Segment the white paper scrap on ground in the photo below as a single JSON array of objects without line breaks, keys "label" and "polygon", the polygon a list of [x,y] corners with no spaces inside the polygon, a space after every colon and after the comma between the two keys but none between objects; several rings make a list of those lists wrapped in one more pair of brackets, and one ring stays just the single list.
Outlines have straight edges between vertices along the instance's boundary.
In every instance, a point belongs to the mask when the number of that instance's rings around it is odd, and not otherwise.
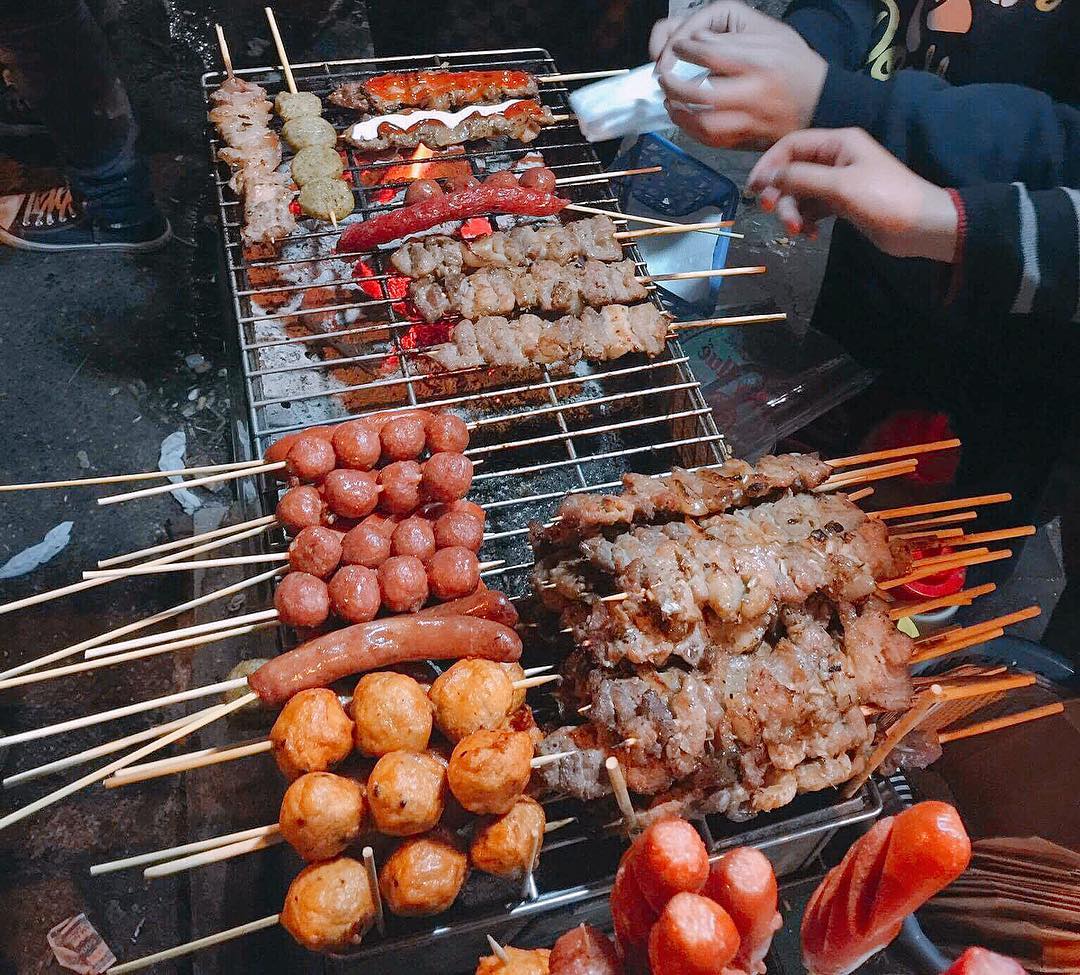
[{"label": "white paper scrap on ground", "polygon": [[[665,96],[654,74],[654,63],[648,63],[625,74],[599,81],[581,88],[571,94],[569,99],[585,138],[592,143],[626,136],[672,128],[673,124],[664,106]],[[701,78],[703,88],[707,86],[708,68],[678,60],[672,70],[677,77],[688,80]]]},{"label": "white paper scrap on ground", "polygon": [[[159,458],[159,470],[173,470],[183,468],[186,448],[186,435],[183,430],[179,430],[164,439],[161,444]],[[169,493],[178,501],[186,514],[191,515],[202,506],[202,500],[188,488],[179,488]],[[171,483],[180,483],[184,480],[179,474],[169,477]]]},{"label": "white paper scrap on ground", "polygon": [[40,542],[27,548],[13,556],[0,567],[0,579],[15,578],[30,573],[56,556],[69,544],[74,521],[65,521],[51,529]]},{"label": "white paper scrap on ground", "polygon": [[63,967],[83,975],[98,975],[105,972],[116,963],[116,957],[84,913],[67,919],[54,927],[47,933],[47,941],[58,963]]}]

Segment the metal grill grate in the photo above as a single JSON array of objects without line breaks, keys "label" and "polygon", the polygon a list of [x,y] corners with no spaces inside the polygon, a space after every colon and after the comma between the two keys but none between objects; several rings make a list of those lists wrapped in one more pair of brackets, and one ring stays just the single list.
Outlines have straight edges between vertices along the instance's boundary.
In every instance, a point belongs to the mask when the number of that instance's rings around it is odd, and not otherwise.
[{"label": "metal grill grate", "polygon": [[[228,186],[229,172],[215,157],[221,143],[212,135],[210,147],[225,247],[225,269],[239,335],[251,448],[258,455],[279,435],[318,423],[340,422],[364,412],[418,406],[451,409],[472,424],[470,456],[482,461],[469,496],[488,511],[488,534],[481,558],[506,560],[493,574],[511,594],[524,594],[532,558],[525,537],[529,520],[546,521],[565,494],[617,488],[625,471],[659,475],[678,465],[693,468],[725,460],[724,443],[676,339],[658,359],[630,355],[614,362],[525,375],[486,369],[427,375],[414,321],[406,317],[386,261],[389,251],[363,256],[372,272],[358,288],[348,263],[330,254],[339,232],[305,220],[275,256],[246,253],[240,239],[239,202]],[[549,944],[567,927],[566,913],[583,920],[606,911],[606,896],[622,844],[595,827],[575,822],[545,844],[534,897],[521,898],[520,886],[480,876],[470,881],[451,914],[435,919],[395,920],[386,939],[368,938],[358,951],[331,964],[351,969],[362,959],[366,971],[414,970],[418,973],[472,969],[489,933],[516,944]],[[805,795],[780,813],[756,820],[749,829],[714,818],[699,825],[714,850],[745,841],[770,849],[781,871],[799,869],[840,826],[876,816],[881,804],[871,784],[853,800]],[[595,153],[571,121],[549,127],[530,145],[485,143],[464,153],[435,153],[423,162],[467,164],[474,176],[509,166],[538,153],[558,177],[595,175],[597,180],[559,188],[575,202],[617,211],[618,204]],[[298,87],[325,96],[338,84],[393,70],[494,68],[523,69],[539,75],[557,72],[552,58],[540,49],[527,49],[299,64],[292,66]],[[355,221],[401,204],[410,158],[366,159],[350,148],[347,167],[354,183]],[[285,86],[278,70],[262,68],[236,72],[275,94]],[[566,87],[541,85],[541,99],[557,114],[567,113]],[[581,813],[577,804],[559,800],[548,804],[549,820]],[[225,79],[219,72],[201,78],[206,96]],[[328,110],[327,115],[341,131],[349,115]],[[330,297],[325,307],[301,308],[314,297]],[[272,510],[274,488],[268,485],[263,510]],[[327,315],[334,315],[332,330],[316,331]],[[296,278],[267,284],[267,273]],[[636,247],[626,252],[647,273]],[[498,227],[513,226],[510,218],[499,218]]]}]

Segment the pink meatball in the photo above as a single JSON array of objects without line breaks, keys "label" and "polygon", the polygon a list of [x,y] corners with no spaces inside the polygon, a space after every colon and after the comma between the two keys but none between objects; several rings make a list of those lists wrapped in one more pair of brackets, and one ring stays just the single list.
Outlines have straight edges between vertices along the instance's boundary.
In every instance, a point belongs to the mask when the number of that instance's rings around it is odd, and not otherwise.
[{"label": "pink meatball", "polygon": [[314,575],[302,572],[292,572],[285,576],[275,590],[274,602],[281,622],[286,625],[297,627],[317,627],[322,625],[330,614],[330,600],[326,584]]},{"label": "pink meatball", "polygon": [[324,482],[326,503],[334,514],[344,518],[362,518],[368,515],[374,510],[379,498],[375,476],[368,472],[344,469],[337,469],[327,475]]},{"label": "pink meatball", "polygon": [[305,435],[297,439],[290,448],[286,456],[287,473],[303,482],[314,482],[320,480],[336,467],[336,455],[330,442],[314,435]]},{"label": "pink meatball", "polygon": [[347,565],[358,565],[375,569],[391,555],[391,544],[390,537],[374,525],[365,520],[347,533],[342,541],[342,562]]},{"label": "pink meatball", "polygon": [[379,481],[383,489],[379,503],[382,509],[393,514],[409,515],[418,507],[420,499],[420,485],[423,478],[422,468],[416,461],[409,460],[389,464],[379,473]]},{"label": "pink meatball", "polygon": [[479,563],[475,553],[464,547],[456,546],[441,549],[434,554],[427,564],[428,583],[432,594],[437,598],[444,601],[462,597],[473,593],[479,584]]},{"label": "pink meatball", "polygon": [[471,487],[473,469],[472,462],[461,453],[440,452],[431,455],[423,467],[422,480],[425,497],[433,501],[450,502],[463,498]]},{"label": "pink meatball", "polygon": [[380,436],[383,457],[392,462],[417,459],[424,450],[426,439],[425,422],[420,416],[404,416],[389,420],[383,425]]},{"label": "pink meatball", "polygon": [[291,488],[280,498],[276,510],[276,516],[278,521],[289,534],[296,534],[307,527],[320,525],[324,506],[322,498],[317,489],[311,486],[304,485]]},{"label": "pink meatball", "polygon": [[375,570],[357,565],[345,565],[337,571],[328,585],[328,593],[332,609],[340,617],[350,623],[361,623],[370,621],[378,614],[382,600],[378,576]]},{"label": "pink meatball", "polygon": [[370,470],[378,463],[381,453],[381,445],[379,433],[373,426],[361,420],[353,420],[340,425],[334,432],[332,443],[339,465],[346,468],[360,470]]},{"label": "pink meatball", "polygon": [[289,547],[289,562],[292,570],[309,574],[325,579],[332,575],[340,563],[342,554],[342,538],[341,533],[322,526],[311,526],[300,531]]},{"label": "pink meatball", "polygon": [[427,432],[427,446],[431,452],[463,452],[469,444],[469,431],[466,422],[451,413],[434,414],[429,421]]},{"label": "pink meatball", "polygon": [[396,556],[388,559],[380,566],[378,572],[382,593],[383,603],[392,613],[417,612],[427,600],[429,592],[428,577],[423,563],[411,556]]},{"label": "pink meatball", "polygon": [[391,554],[395,556],[412,556],[422,561],[426,561],[435,553],[436,547],[435,534],[431,523],[425,518],[415,515],[401,521],[395,529],[391,538]]},{"label": "pink meatball", "polygon": [[484,537],[484,522],[473,514],[463,511],[452,511],[439,516],[434,525],[435,544],[439,549],[453,547],[463,547],[477,553],[482,545]]}]

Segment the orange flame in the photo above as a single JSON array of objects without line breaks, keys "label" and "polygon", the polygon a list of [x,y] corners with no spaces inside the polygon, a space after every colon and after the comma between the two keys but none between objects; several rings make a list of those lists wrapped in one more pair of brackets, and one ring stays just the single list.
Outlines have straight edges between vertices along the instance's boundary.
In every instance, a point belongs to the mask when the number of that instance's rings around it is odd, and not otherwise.
[{"label": "orange flame", "polygon": [[425,167],[421,161],[429,158],[433,156],[435,152],[422,143],[419,143],[411,159],[415,160],[414,164],[407,169],[405,178],[411,181],[417,180],[422,178]]}]

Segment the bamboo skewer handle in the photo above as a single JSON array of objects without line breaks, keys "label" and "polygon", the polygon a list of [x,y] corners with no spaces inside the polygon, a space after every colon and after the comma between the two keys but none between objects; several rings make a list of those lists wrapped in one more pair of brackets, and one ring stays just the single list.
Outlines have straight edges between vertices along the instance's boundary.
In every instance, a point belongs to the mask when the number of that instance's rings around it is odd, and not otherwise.
[{"label": "bamboo skewer handle", "polygon": [[154,879],[193,869],[261,850],[285,841],[279,830],[225,845],[220,846],[147,867],[143,872],[144,879]]},{"label": "bamboo skewer handle", "polygon": [[540,75],[535,76],[538,83],[557,83],[571,81],[599,79],[627,74],[630,69],[626,68],[583,72]]},{"label": "bamboo skewer handle", "polygon": [[257,460],[160,471],[150,471],[116,475],[92,476],[61,480],[0,485],[0,492],[5,492],[102,485],[157,479],[195,474],[214,474],[232,471],[259,468],[264,467],[264,461]]},{"label": "bamboo skewer handle", "polygon": [[939,733],[938,738],[940,744],[963,739],[1013,726],[1062,713],[1064,709],[1063,702],[1056,702],[1000,718],[983,721],[958,729]]},{"label": "bamboo skewer handle", "polygon": [[234,68],[230,53],[222,26],[216,23],[215,30],[220,52],[227,76],[231,80],[234,76]]},{"label": "bamboo skewer handle", "polygon": [[136,855],[113,861],[92,865],[89,871],[92,877],[129,868],[159,862],[177,857],[225,846],[244,840],[260,837],[279,831],[280,827],[276,823],[269,826],[256,827],[226,835],[188,843],[178,846]]},{"label": "bamboo skewer handle", "polygon": [[280,34],[274,13],[271,7],[267,6],[264,10],[286,80],[288,88],[291,93],[296,94],[298,90],[286,52]]},{"label": "bamboo skewer handle", "polygon": [[122,975],[153,966],[160,962],[188,955],[200,950],[251,934],[277,925],[280,920],[280,914],[275,914],[253,921],[198,939],[122,964],[111,967],[108,971],[112,975]]},{"label": "bamboo skewer handle", "polygon": [[182,488],[188,488],[235,479],[242,477],[284,469],[288,465],[284,460],[273,464],[260,463],[258,467],[250,466],[240,470],[210,475],[189,480],[100,498],[96,499],[98,505],[105,506],[170,492]]},{"label": "bamboo skewer handle", "polygon": [[201,541],[207,541],[255,527],[269,527],[277,522],[276,515],[270,515],[223,527],[166,543],[97,561],[98,568],[105,568],[137,560],[143,557],[192,546]]},{"label": "bamboo skewer handle", "polygon": [[585,184],[638,175],[647,175],[662,172],[663,166],[655,166],[597,173],[563,177],[556,179],[556,185],[561,186]]}]

